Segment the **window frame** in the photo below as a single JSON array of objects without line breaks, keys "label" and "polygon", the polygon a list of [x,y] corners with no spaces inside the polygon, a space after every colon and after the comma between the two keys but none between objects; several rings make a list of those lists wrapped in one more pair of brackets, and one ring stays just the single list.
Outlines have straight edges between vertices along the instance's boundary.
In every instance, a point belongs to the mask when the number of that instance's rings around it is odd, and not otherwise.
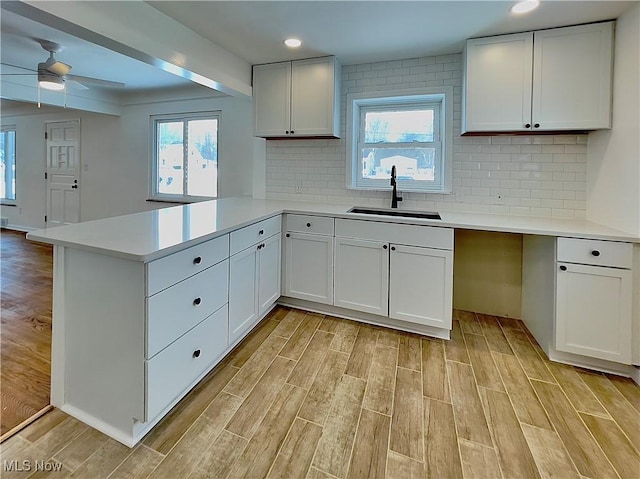
[{"label": "window frame", "polygon": [[[14,198],[10,199],[0,198],[0,204],[4,205],[13,206],[17,205],[18,194],[17,181],[17,140],[17,129],[16,125],[0,125],[0,131],[3,135],[6,132],[14,132],[14,143],[13,159],[14,167],[15,171],[13,175],[13,179],[16,184],[14,191]],[[7,192],[5,184],[5,194]]]},{"label": "window frame", "polygon": [[[220,145],[222,118],[222,111],[216,109],[215,111],[152,115],[150,117],[150,163],[149,200],[154,201],[182,203],[189,203],[212,200],[219,198],[220,172]],[[158,123],[177,122],[183,122],[183,181],[185,187],[188,176],[188,162],[187,153],[184,147],[185,143],[188,142],[188,122],[191,120],[213,120],[217,120],[217,165],[216,196],[202,196],[183,194],[159,193],[157,180],[159,172],[158,157],[157,127]]]},{"label": "window frame", "polygon": [[373,145],[364,143],[364,114],[368,111],[379,111],[405,106],[409,109],[430,108],[438,104],[437,118],[434,118],[434,142],[390,143],[379,143],[374,145],[391,148],[417,147],[434,145],[440,154],[435,161],[436,181],[429,184],[421,184],[416,180],[399,179],[397,183],[398,189],[408,192],[447,194],[451,193],[453,165],[453,126],[453,86],[383,91],[347,94],[347,122],[346,189],[361,190],[383,191],[392,189],[388,180],[367,179],[361,175],[361,149]]}]

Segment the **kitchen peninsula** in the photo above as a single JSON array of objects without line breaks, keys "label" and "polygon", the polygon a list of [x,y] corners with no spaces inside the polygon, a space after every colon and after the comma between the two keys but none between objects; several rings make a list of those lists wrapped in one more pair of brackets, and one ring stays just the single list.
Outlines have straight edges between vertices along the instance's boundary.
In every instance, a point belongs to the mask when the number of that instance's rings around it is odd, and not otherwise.
[{"label": "kitchen peninsula", "polygon": [[[54,292],[52,362],[52,405],[132,447],[212,368],[238,344],[277,303],[448,339],[451,323],[454,235],[457,229],[523,234],[522,318],[550,358],[629,376],[637,359],[638,331],[632,324],[633,264],[640,238],[584,220],[470,214],[440,211],[441,220],[348,213],[349,205],[236,198],[228,198],[29,232],[28,239],[54,244]],[[610,309],[606,323],[596,323],[577,328],[576,315],[586,313],[583,305]],[[589,298],[572,298],[574,280],[589,287]],[[358,263],[368,271],[361,284],[355,284]],[[429,274],[438,281],[424,279]]]}]

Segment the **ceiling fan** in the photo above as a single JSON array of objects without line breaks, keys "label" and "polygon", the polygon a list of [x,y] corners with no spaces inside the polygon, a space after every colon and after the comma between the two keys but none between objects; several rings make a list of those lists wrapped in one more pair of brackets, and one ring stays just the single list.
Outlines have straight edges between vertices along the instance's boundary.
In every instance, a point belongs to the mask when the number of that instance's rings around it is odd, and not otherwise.
[{"label": "ceiling fan", "polygon": [[38,80],[38,85],[42,88],[50,90],[59,91],[64,90],[66,85],[68,84],[76,88],[84,90],[89,89],[89,85],[100,87],[117,88],[122,88],[126,85],[123,83],[82,76],[69,74],[72,66],[56,60],[54,55],[61,50],[61,46],[54,42],[41,39],[35,39],[45,51],[49,52],[49,58],[44,62],[39,63],[36,70],[15,65],[2,63],[2,65],[29,71],[31,73],[2,73],[1,76],[20,76],[37,74]]}]

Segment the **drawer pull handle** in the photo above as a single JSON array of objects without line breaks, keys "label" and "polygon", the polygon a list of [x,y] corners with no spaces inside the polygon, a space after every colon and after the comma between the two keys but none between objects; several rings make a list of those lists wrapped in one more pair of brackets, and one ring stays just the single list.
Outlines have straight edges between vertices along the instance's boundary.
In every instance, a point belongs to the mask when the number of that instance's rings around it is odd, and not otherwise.
[{"label": "drawer pull handle", "polygon": [[198,297],[194,299],[193,303],[196,307],[197,306],[201,304],[201,299],[202,298]]},{"label": "drawer pull handle", "polygon": [[197,265],[201,263],[202,259],[200,256],[197,257],[193,259],[193,264]]},{"label": "drawer pull handle", "polygon": [[600,251],[598,250],[594,250],[590,253],[595,257],[601,256],[600,255]]},{"label": "drawer pull handle", "polygon": [[264,234],[264,230],[259,230],[259,235],[263,235]]},{"label": "drawer pull handle", "polygon": [[307,223],[306,224],[307,227],[311,227],[311,223],[309,222]]},{"label": "drawer pull handle", "polygon": [[385,250],[389,247],[386,245],[387,244],[383,245],[383,249],[385,249]]},{"label": "drawer pull handle", "polygon": [[193,352],[193,356],[194,358],[198,358],[200,356],[201,352],[201,351],[202,350],[198,349]]},{"label": "drawer pull handle", "polygon": [[560,268],[561,271],[567,271],[567,266],[563,265],[561,265]]}]

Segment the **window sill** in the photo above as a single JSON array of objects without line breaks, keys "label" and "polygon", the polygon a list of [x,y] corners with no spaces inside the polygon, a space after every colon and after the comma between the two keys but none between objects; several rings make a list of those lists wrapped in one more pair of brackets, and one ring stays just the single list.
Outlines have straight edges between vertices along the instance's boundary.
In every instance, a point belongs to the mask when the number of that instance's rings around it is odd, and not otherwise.
[{"label": "window sill", "polygon": [[[405,193],[437,194],[446,195],[452,194],[452,190],[429,190],[410,188],[405,188],[398,185],[397,190],[398,194]],[[384,191],[390,194],[392,190],[390,187],[383,188],[379,188],[366,186],[346,186],[347,190],[362,191]]]}]

